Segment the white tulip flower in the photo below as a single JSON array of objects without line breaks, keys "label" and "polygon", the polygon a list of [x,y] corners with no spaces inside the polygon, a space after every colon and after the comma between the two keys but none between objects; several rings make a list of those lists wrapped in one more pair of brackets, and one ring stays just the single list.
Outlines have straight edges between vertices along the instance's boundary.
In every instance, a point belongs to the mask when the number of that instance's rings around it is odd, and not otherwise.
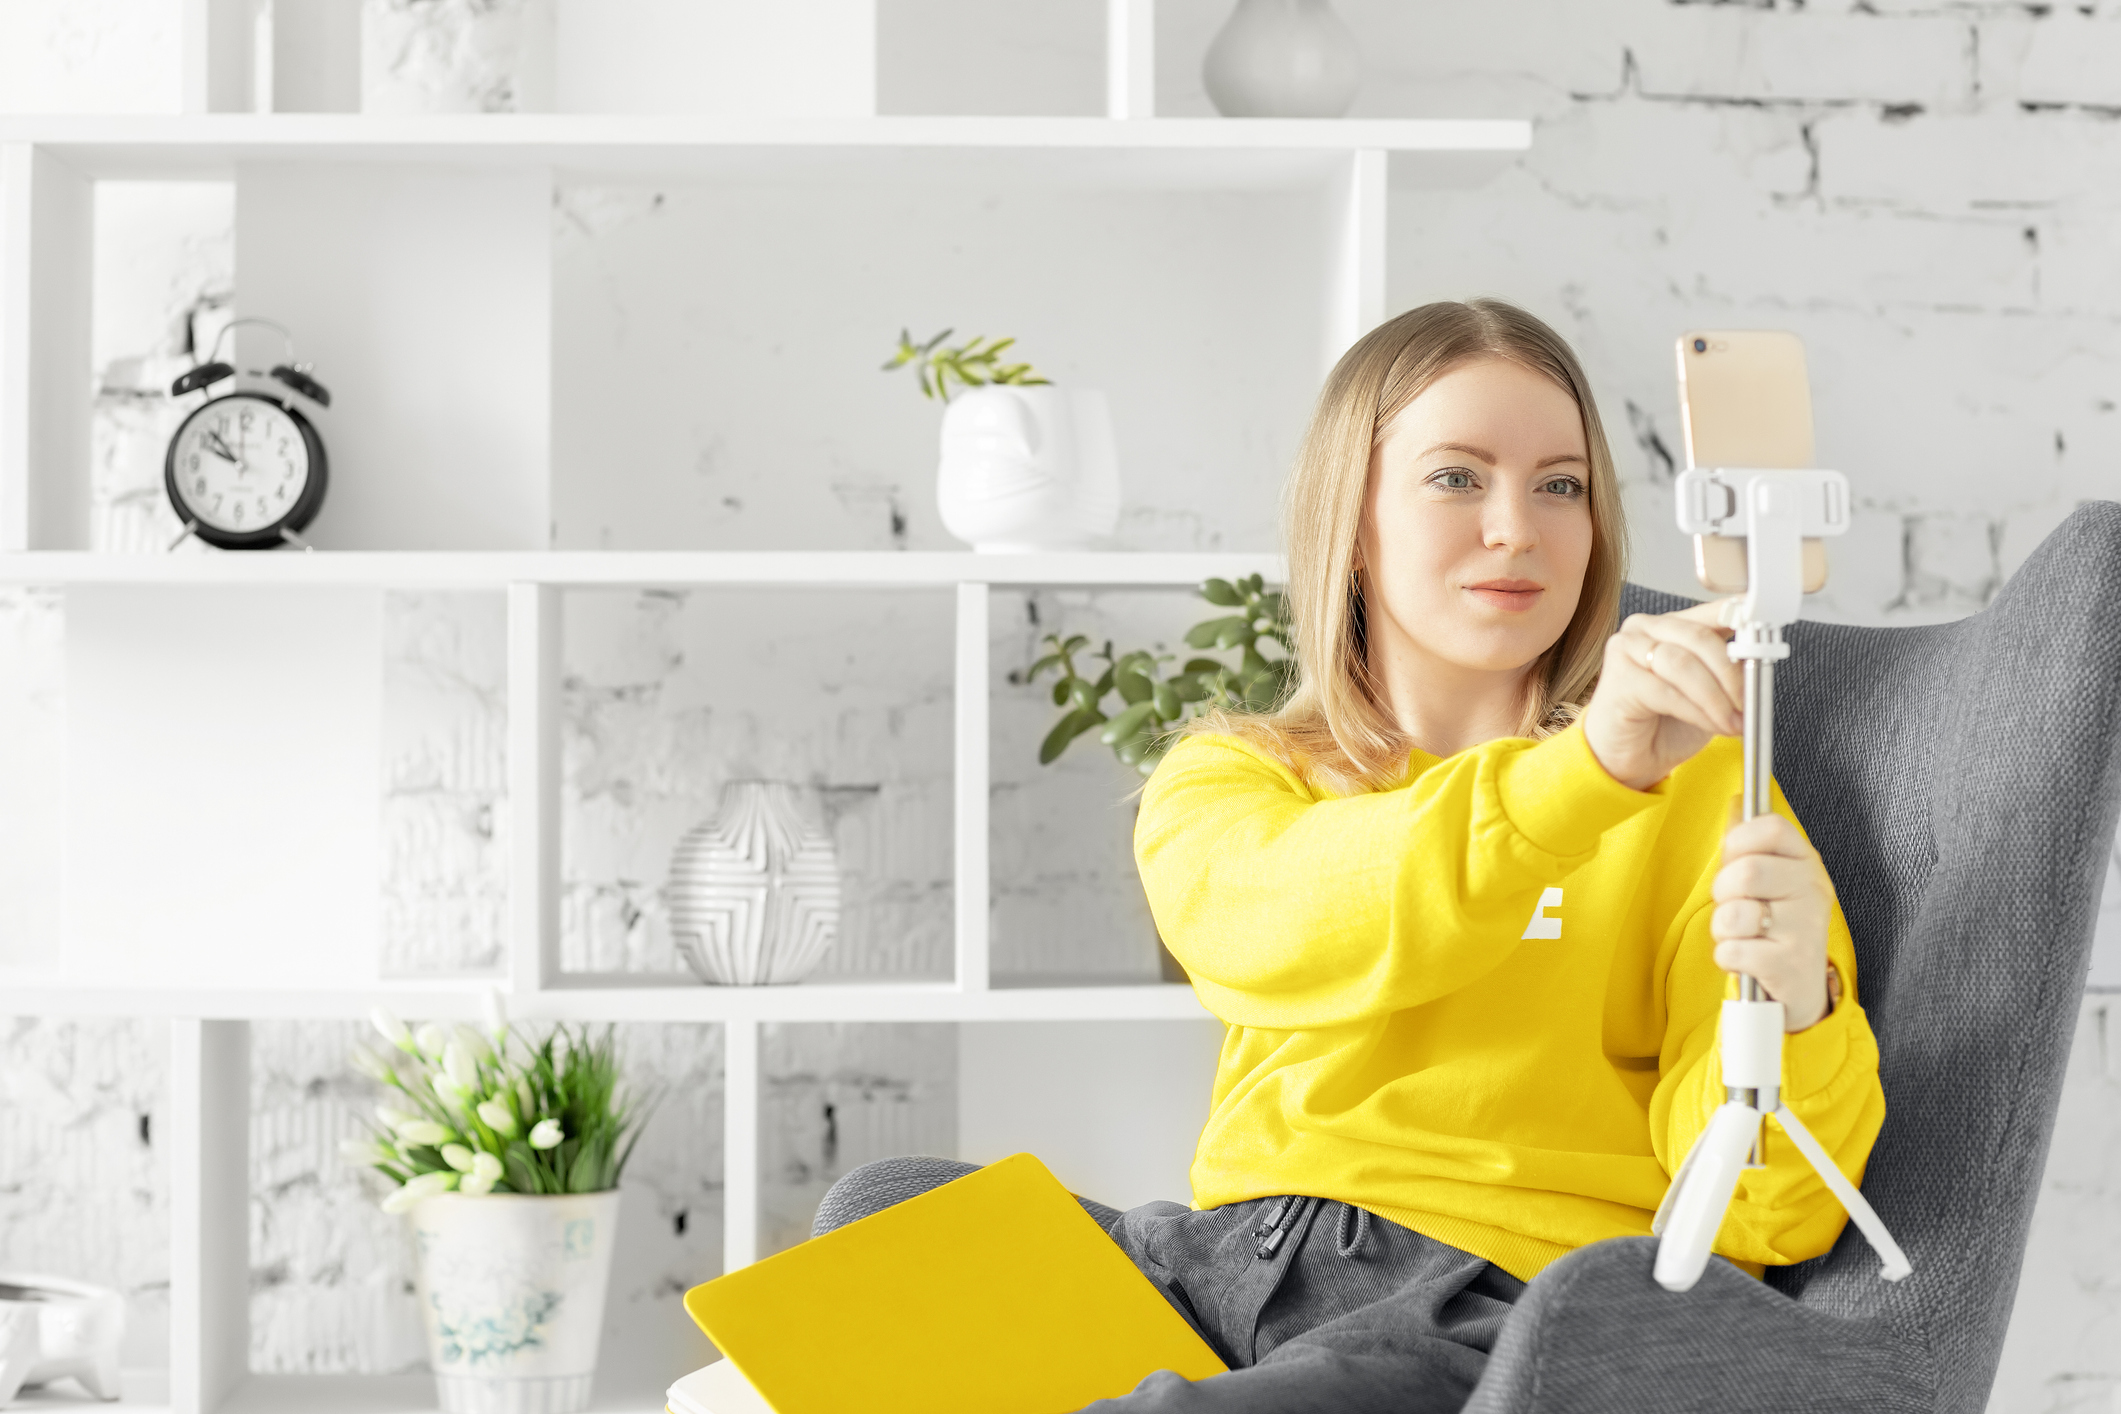
[{"label": "white tulip flower", "polygon": [[355,1047],[350,1057],[353,1067],[372,1080],[395,1086],[401,1082],[387,1060],[365,1047]]},{"label": "white tulip flower", "polygon": [[517,1079],[515,1092],[519,1105],[519,1113],[526,1115],[533,1113],[538,1109],[533,1090],[526,1075]]},{"label": "white tulip flower", "polygon": [[474,1155],[472,1177],[484,1183],[489,1187],[501,1178],[503,1171],[503,1164],[498,1157],[490,1153],[480,1151]]},{"label": "white tulip flower", "polygon": [[556,1118],[548,1118],[540,1121],[533,1127],[527,1140],[534,1149],[549,1150],[559,1145],[565,1138],[563,1128]]},{"label": "white tulip flower", "polygon": [[431,1196],[455,1188],[459,1180],[455,1172],[430,1172],[415,1177],[388,1195],[381,1204],[383,1212],[394,1214],[406,1211],[419,1202]]},{"label": "white tulip flower", "polygon": [[429,1120],[415,1120],[398,1129],[398,1136],[402,1142],[417,1145],[438,1146],[452,1140],[453,1132],[439,1123]]},{"label": "white tulip flower", "polygon": [[418,1031],[416,1039],[419,1050],[430,1058],[437,1059],[441,1058],[450,1038],[447,1032],[439,1024],[430,1022],[422,1026]]},{"label": "white tulip flower", "polygon": [[458,1185],[457,1191],[468,1196],[483,1196],[491,1192],[496,1179],[481,1177],[477,1172],[464,1175]]},{"label": "white tulip flower", "polygon": [[415,1121],[418,1116],[385,1104],[379,1104],[374,1111],[375,1116],[380,1123],[393,1132],[399,1131],[407,1124]]},{"label": "white tulip flower", "polygon": [[472,1172],[474,1165],[474,1152],[459,1143],[445,1143],[440,1148],[441,1157],[454,1170],[467,1173]]},{"label": "white tulip flower", "polygon": [[431,1087],[437,1096],[453,1108],[461,1110],[469,1100],[471,1092],[445,1072],[436,1072],[431,1079]]},{"label": "white tulip flower", "polygon": [[343,1157],[353,1162],[366,1165],[387,1162],[396,1158],[395,1154],[374,1140],[349,1138],[341,1142],[340,1150]]},{"label": "white tulip flower", "polygon": [[483,994],[482,1005],[486,1027],[498,1048],[508,1032],[508,1023],[503,996],[497,988],[488,988]]},{"label": "white tulip flower", "polygon": [[478,1116],[486,1125],[501,1135],[512,1137],[519,1131],[517,1122],[506,1106],[496,1101],[488,1100],[480,1103],[477,1107]]},{"label": "white tulip flower", "polygon": [[444,1069],[450,1079],[467,1092],[475,1090],[478,1086],[479,1078],[476,1065],[472,1058],[460,1044],[452,1042],[444,1050]]},{"label": "white tulip flower", "polygon": [[467,1026],[459,1026],[455,1031],[456,1043],[475,1064],[484,1065],[494,1060],[494,1051],[475,1029]]},{"label": "white tulip flower", "polygon": [[384,1008],[379,1006],[372,1009],[370,1019],[375,1029],[392,1046],[409,1054],[415,1053],[415,1043],[410,1029]]}]

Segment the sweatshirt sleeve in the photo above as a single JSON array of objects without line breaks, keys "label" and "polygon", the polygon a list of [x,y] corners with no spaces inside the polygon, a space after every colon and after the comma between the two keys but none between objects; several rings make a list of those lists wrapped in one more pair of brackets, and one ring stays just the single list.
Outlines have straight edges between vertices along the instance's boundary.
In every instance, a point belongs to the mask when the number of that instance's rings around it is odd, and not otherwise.
[{"label": "sweatshirt sleeve", "polygon": [[1229,1024],[1276,1029],[1334,1026],[1421,1004],[1469,984],[1513,952],[1545,890],[1593,855],[1607,829],[1661,802],[1659,792],[1636,792],[1611,779],[1574,727],[1540,743],[1514,738],[1490,742],[1433,765],[1406,788],[1321,799],[1292,770],[1228,736],[1190,736],[1171,751],[1145,790],[1135,832],[1135,857],[1164,943],[1187,970],[1205,1007]]},{"label": "sweatshirt sleeve", "polygon": [[[1829,1153],[1845,1176],[1858,1186],[1885,1114],[1877,1044],[1858,999],[1852,938],[1837,902],[1828,927],[1828,957],[1841,975],[1843,994],[1825,1018],[1783,1040],[1782,1098]],[[1666,1173],[1674,1173],[1726,1097],[1718,1045],[1721,1002],[1737,996],[1737,979],[1714,965],[1710,921],[1715,905],[1706,892],[1716,867],[1713,863],[1682,923],[1666,981],[1669,1021],[1650,1118],[1652,1140]],[[1713,1250],[1738,1262],[1779,1265],[1807,1260],[1830,1251],[1847,1220],[1846,1213],[1777,1123],[1765,1124],[1767,1167],[1744,1171]],[[1777,791],[1777,812],[1795,818]]]}]

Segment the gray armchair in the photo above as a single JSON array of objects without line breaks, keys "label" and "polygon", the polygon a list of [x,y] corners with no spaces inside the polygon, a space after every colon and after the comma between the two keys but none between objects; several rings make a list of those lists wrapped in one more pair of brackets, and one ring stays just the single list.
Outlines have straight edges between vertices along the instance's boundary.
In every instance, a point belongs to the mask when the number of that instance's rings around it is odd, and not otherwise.
[{"label": "gray armchair", "polygon": [[[1955,624],[1895,630],[1804,624],[1792,630],[1793,656],[1778,672],[1776,776],[1828,865],[1855,938],[1862,998],[1879,1038],[1889,1112],[1862,1188],[1911,1257],[1914,1276],[1890,1286],[1852,1224],[1830,1254],[1755,1281],[1718,1260],[1690,1294],[1668,1295],[1651,1282],[1652,1239],[1615,1239],[1571,1253],[1532,1282],[1495,1350],[1468,1414],[1814,1411],[1981,1411],[1995,1373],[2054,1119],[2121,781],[2121,504],[2085,504],[2051,535],[1985,611]],[[1665,611],[1685,602],[1630,585],[1623,611]]]}]

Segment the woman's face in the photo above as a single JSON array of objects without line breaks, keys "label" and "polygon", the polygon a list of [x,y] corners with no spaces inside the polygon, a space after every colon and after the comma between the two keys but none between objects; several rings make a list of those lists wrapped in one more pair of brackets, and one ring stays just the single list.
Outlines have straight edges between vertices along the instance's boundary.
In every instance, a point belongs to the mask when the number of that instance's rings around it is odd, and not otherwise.
[{"label": "woman's face", "polygon": [[1572,396],[1548,378],[1517,363],[1491,358],[1460,366],[1437,379],[1391,421],[1372,455],[1359,548],[1365,576],[1373,664],[1378,649],[1412,654],[1422,668],[1498,672],[1523,669],[1560,638],[1576,610],[1592,546],[1587,448],[1582,417]]}]

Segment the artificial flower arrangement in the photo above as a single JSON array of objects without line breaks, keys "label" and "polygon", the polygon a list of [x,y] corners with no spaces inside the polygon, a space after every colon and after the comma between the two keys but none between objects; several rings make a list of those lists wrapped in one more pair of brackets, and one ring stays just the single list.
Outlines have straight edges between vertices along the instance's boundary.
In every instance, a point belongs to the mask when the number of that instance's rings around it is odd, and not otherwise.
[{"label": "artificial flower arrangement", "polygon": [[374,1169],[396,1184],[381,1204],[385,1213],[400,1213],[436,1193],[557,1195],[614,1190],[641,1131],[646,1108],[620,1089],[613,1028],[598,1034],[557,1024],[536,1042],[520,1035],[507,1022],[496,994],[488,994],[486,1033],[431,1022],[414,1029],[378,1007],[370,1020],[391,1048],[380,1051],[364,1044],[353,1051],[354,1066],[392,1092],[375,1108],[371,1138],[345,1141],[345,1157]]}]

